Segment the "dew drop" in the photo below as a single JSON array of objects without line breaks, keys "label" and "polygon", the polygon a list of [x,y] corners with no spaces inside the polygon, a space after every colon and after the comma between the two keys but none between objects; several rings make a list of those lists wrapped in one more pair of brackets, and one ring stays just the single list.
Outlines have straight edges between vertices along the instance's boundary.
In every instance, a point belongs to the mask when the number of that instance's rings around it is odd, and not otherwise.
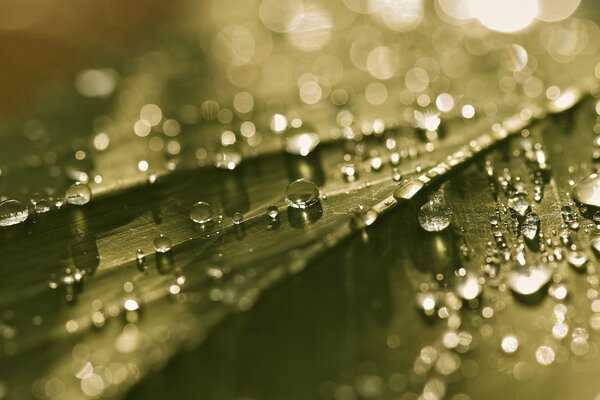
[{"label": "dew drop", "polygon": [[199,201],[191,207],[189,215],[191,220],[196,223],[201,224],[206,224],[212,220],[212,208],[209,203]]},{"label": "dew drop", "polygon": [[441,196],[439,194],[424,204],[420,209],[418,215],[418,221],[420,225],[425,231],[432,232],[439,232],[445,229],[450,225],[451,219],[451,212],[445,205]]},{"label": "dew drop", "polygon": [[167,236],[163,234],[161,234],[155,238],[153,242],[154,247],[157,253],[164,253],[168,252],[171,248],[172,244],[171,239]]},{"label": "dew drop", "polygon": [[279,212],[279,210],[277,206],[275,205],[269,205],[267,209],[267,214],[270,219],[274,219],[278,218]]},{"label": "dew drop", "polygon": [[582,180],[575,185],[572,190],[572,196],[575,201],[584,205],[596,207],[600,207],[600,176],[595,173]]},{"label": "dew drop", "polygon": [[396,168],[395,167],[392,173],[392,179],[396,182],[400,182],[402,179],[402,175],[400,171]]},{"label": "dew drop", "polygon": [[232,218],[235,225],[240,225],[244,223],[244,217],[242,213],[236,212],[233,216]]},{"label": "dew drop", "polygon": [[566,258],[568,263],[575,269],[578,270],[584,270],[585,267],[587,263],[588,259],[587,255],[585,253],[577,251],[569,251]]},{"label": "dew drop", "polygon": [[538,347],[535,353],[535,356],[538,363],[545,366],[549,365],[553,363],[555,359],[555,353],[554,351],[551,347],[544,345]]},{"label": "dew drop", "polygon": [[533,240],[537,238],[539,234],[540,223],[540,219],[538,215],[534,213],[531,213],[526,216],[524,221],[521,227],[521,232],[525,239],[529,240]]},{"label": "dew drop", "polygon": [[24,204],[19,201],[15,200],[6,200],[0,204],[0,226],[9,226],[18,224],[25,221],[28,218],[29,212],[27,208]]},{"label": "dew drop", "polygon": [[75,205],[85,205],[91,200],[92,194],[90,187],[86,184],[79,183],[75,183],[68,188],[66,194],[66,199],[67,203]]},{"label": "dew drop", "polygon": [[523,217],[528,214],[531,209],[530,204],[525,193],[519,192],[509,198],[508,203],[509,208],[520,217]]},{"label": "dew drop", "polygon": [[511,354],[515,353],[518,349],[519,345],[519,342],[517,337],[513,335],[508,335],[502,338],[501,345],[502,351],[507,354]]},{"label": "dew drop", "polygon": [[507,283],[510,289],[516,294],[526,296],[533,295],[539,292],[550,280],[552,273],[549,267],[542,265],[538,265],[530,267],[514,267],[509,273],[507,279]]},{"label": "dew drop", "polygon": [[319,198],[319,188],[311,181],[304,179],[299,179],[289,184],[285,192],[285,201],[290,207],[302,209],[306,208],[317,202]]},{"label": "dew drop", "polygon": [[419,192],[424,185],[423,181],[415,178],[410,178],[412,179],[407,179],[400,183],[400,184],[396,189],[393,194],[395,199],[399,201],[404,200],[408,200],[412,198],[415,194]]}]

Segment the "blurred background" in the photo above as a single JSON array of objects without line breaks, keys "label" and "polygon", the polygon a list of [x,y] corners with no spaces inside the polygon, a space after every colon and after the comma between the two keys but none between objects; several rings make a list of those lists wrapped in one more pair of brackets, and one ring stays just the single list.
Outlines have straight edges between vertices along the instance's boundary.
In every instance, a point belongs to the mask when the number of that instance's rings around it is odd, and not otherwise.
[{"label": "blurred background", "polygon": [[[517,235],[496,276],[489,275],[492,212],[509,219],[510,200],[490,191],[492,177],[530,193],[547,192],[530,206],[541,216],[546,237],[560,244],[573,183],[595,171],[600,155],[600,126],[597,85],[600,78],[600,7],[595,0],[279,0],[134,1],[0,0],[0,251],[5,256],[0,269],[0,399],[156,398],[273,399],[384,399],[599,398],[596,380],[600,311],[597,276],[569,278],[567,261],[548,257],[551,251],[529,249],[525,257],[523,238]],[[506,285],[515,262],[553,264],[540,290],[551,295],[532,302],[513,299]],[[383,205],[397,186],[425,172],[434,177],[450,175],[384,219],[368,211]],[[421,206],[435,204],[436,196],[444,199],[446,225],[432,235],[417,218]],[[591,224],[573,234],[590,251],[585,265],[596,265],[589,243],[598,228]],[[547,159],[555,178],[545,180],[529,172],[532,163],[545,164]],[[459,293],[466,273],[474,274],[475,297]],[[562,336],[552,329],[568,310],[571,325]],[[289,198],[308,195],[311,207],[294,207]],[[287,186],[298,179],[310,180],[308,192]],[[563,280],[569,282],[569,296],[553,295]]]}]

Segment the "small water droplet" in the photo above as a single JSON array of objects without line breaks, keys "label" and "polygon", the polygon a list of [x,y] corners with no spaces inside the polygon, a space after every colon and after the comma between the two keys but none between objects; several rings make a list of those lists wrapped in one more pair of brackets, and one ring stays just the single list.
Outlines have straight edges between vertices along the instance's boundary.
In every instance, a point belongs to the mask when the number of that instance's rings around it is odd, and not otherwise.
[{"label": "small water droplet", "polygon": [[41,214],[48,212],[51,208],[51,205],[49,201],[45,199],[40,199],[33,201],[34,207],[36,213]]},{"label": "small water droplet", "polygon": [[270,219],[274,219],[278,218],[279,212],[279,210],[277,206],[275,205],[269,205],[267,209],[267,214]]},{"label": "small water droplet", "polygon": [[157,252],[161,253],[165,253],[171,250],[172,243],[169,237],[163,234],[161,234],[155,238],[153,242],[154,247],[156,251]]},{"label": "small water droplet", "polygon": [[190,219],[196,223],[201,224],[206,224],[212,220],[212,208],[209,203],[199,201],[192,206],[189,213]]},{"label": "small water droplet", "polygon": [[0,204],[0,226],[9,226],[13,225],[18,224],[25,221],[28,217],[29,213],[27,207],[22,203],[16,200],[6,200]]},{"label": "small water droplet", "polygon": [[400,182],[402,179],[402,175],[400,171],[396,168],[394,168],[392,175],[392,179],[396,182]]},{"label": "small water droplet", "polygon": [[521,227],[521,232],[525,239],[532,241],[538,237],[540,228],[540,219],[538,215],[534,213],[531,213],[526,216],[524,221]]},{"label": "small water droplet", "polygon": [[244,222],[244,217],[242,213],[236,212],[232,217],[234,224],[239,225],[243,224]]},{"label": "small water droplet", "polygon": [[75,183],[68,188],[66,194],[66,199],[67,203],[75,205],[85,205],[91,200],[92,194],[90,187],[86,184],[79,183]]},{"label": "small water droplet", "polygon": [[290,207],[303,209],[308,207],[317,202],[319,198],[319,188],[311,181],[304,179],[299,179],[289,184],[285,192],[285,201]]}]

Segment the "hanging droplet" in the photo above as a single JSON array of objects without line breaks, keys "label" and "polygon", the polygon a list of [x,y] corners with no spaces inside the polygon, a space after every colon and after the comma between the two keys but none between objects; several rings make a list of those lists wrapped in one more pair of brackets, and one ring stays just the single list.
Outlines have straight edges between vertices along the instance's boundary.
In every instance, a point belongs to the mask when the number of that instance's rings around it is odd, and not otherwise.
[{"label": "hanging droplet", "polygon": [[508,272],[507,283],[510,289],[516,294],[526,296],[533,295],[539,292],[550,280],[552,273],[551,269],[545,265],[538,265],[530,267],[515,267]]},{"label": "hanging droplet", "polygon": [[140,271],[145,271],[147,268],[144,252],[140,249],[138,249],[136,253],[136,262],[137,266]]},{"label": "hanging droplet", "polygon": [[267,214],[270,219],[274,219],[278,218],[279,212],[279,210],[277,206],[275,205],[269,205],[267,209]]},{"label": "hanging droplet", "polygon": [[189,213],[190,219],[196,223],[201,224],[206,224],[212,220],[212,208],[209,203],[199,201],[192,206]]},{"label": "hanging droplet", "polygon": [[540,228],[540,219],[538,215],[534,213],[531,213],[526,216],[524,221],[521,227],[521,232],[525,239],[532,241],[538,237]]},{"label": "hanging droplet", "polygon": [[530,204],[525,193],[519,192],[509,198],[508,203],[509,208],[519,216],[524,217],[531,209]]},{"label": "hanging droplet", "polygon": [[68,188],[66,194],[66,199],[67,203],[75,205],[85,205],[91,200],[92,194],[90,187],[86,184],[79,183],[75,183]]},{"label": "hanging droplet", "polygon": [[600,176],[595,173],[582,180],[575,185],[572,190],[572,196],[575,201],[582,204],[589,206],[598,207],[600,208]]},{"label": "hanging droplet", "polygon": [[584,270],[586,265],[587,265],[588,258],[586,254],[582,252],[576,251],[569,251],[566,257],[567,261],[571,266],[577,270]]},{"label": "hanging droplet", "polygon": [[28,217],[29,214],[28,209],[24,204],[16,200],[6,200],[0,204],[0,226],[9,226],[18,224],[25,221]]},{"label": "hanging droplet", "polygon": [[304,179],[299,179],[289,184],[285,192],[285,201],[290,207],[302,209],[306,208],[317,202],[319,198],[319,188],[311,181]]},{"label": "hanging droplet", "polygon": [[155,238],[153,242],[155,250],[160,253],[165,253],[171,250],[172,244],[171,239],[167,236],[163,234],[161,234]]},{"label": "hanging droplet", "polygon": [[451,219],[451,211],[445,205],[442,198],[439,194],[435,196],[421,207],[418,214],[418,221],[420,225],[425,231],[432,232],[438,232],[444,230],[450,225]]}]

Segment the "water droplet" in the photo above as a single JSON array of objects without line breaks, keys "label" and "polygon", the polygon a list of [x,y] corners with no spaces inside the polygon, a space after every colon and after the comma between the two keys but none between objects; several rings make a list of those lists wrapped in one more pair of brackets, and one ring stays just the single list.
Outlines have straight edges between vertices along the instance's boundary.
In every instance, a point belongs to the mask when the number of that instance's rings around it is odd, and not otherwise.
[{"label": "water droplet", "polygon": [[516,352],[517,351],[519,346],[519,342],[517,337],[513,335],[508,335],[504,337],[503,338],[501,342],[501,347],[504,353],[508,354],[512,354]]},{"label": "water droplet", "polygon": [[287,137],[286,136],[285,145],[286,152],[297,155],[306,156],[312,152],[316,148],[320,141],[319,135],[312,132],[295,134]]},{"label": "water droplet", "polygon": [[274,219],[278,218],[279,212],[279,210],[277,206],[275,205],[270,205],[267,209],[267,214],[270,219]]},{"label": "water droplet", "polygon": [[68,188],[66,194],[66,199],[67,203],[75,205],[85,205],[91,200],[92,194],[90,187],[87,184],[75,183]]},{"label": "water droplet", "polygon": [[410,178],[412,179],[407,179],[400,183],[400,184],[394,192],[394,198],[399,201],[411,199],[415,194],[419,192],[422,187],[424,186],[424,182],[420,180],[415,178]]},{"label": "water droplet", "polygon": [[199,201],[192,206],[189,213],[190,219],[196,223],[201,224],[206,224],[212,220],[212,208],[209,203]]},{"label": "water droplet", "polygon": [[588,258],[585,254],[585,253],[577,251],[569,251],[566,258],[569,264],[570,265],[577,270],[584,270],[588,260]]},{"label": "water droplet", "polygon": [[540,219],[538,215],[534,213],[531,213],[526,216],[524,221],[521,227],[521,232],[525,239],[529,240],[533,240],[537,238],[539,234],[540,223]]},{"label": "water droplet", "polygon": [[319,188],[312,182],[305,179],[299,179],[289,184],[285,192],[285,201],[290,207],[303,209],[308,207],[317,202],[319,198]]},{"label": "water droplet", "polygon": [[394,168],[392,175],[392,179],[397,182],[400,182],[402,178],[402,175],[400,171],[396,168]]},{"label": "water droplet", "polygon": [[436,301],[435,296],[431,293],[418,293],[416,299],[418,308],[419,308],[423,311],[426,316],[431,316],[435,313]]},{"label": "water droplet", "polygon": [[27,207],[22,203],[16,200],[6,200],[0,204],[0,226],[9,226],[21,223],[27,219],[29,214]]},{"label": "water droplet", "polygon": [[509,198],[508,203],[509,208],[519,216],[524,217],[531,209],[529,201],[527,199],[527,194],[520,192],[516,192],[513,196]]},{"label": "water droplet", "polygon": [[33,202],[35,211],[36,213],[41,214],[48,212],[51,208],[51,205],[49,201],[45,199],[40,199]]},{"label": "water droplet", "polygon": [[600,237],[595,237],[591,242],[591,246],[594,251],[596,255],[596,256],[600,256]]},{"label": "water droplet", "polygon": [[244,217],[242,213],[236,212],[232,217],[234,224],[239,225],[243,224],[244,222]]},{"label": "water droplet", "polygon": [[476,275],[472,274],[467,274],[463,277],[460,277],[455,289],[457,295],[464,300],[472,300],[476,298],[481,294],[482,288],[480,284]]},{"label": "water droplet", "polygon": [[445,205],[442,198],[439,194],[435,196],[421,207],[418,214],[418,221],[420,225],[425,231],[432,232],[438,232],[444,230],[450,225],[451,219],[451,212]]},{"label": "water droplet", "polygon": [[529,296],[538,293],[550,280],[552,273],[549,267],[545,265],[537,265],[530,267],[514,267],[509,273],[507,279],[507,283],[510,289],[518,295]]},{"label": "water droplet", "polygon": [[169,237],[163,234],[161,234],[155,238],[153,242],[154,247],[156,251],[157,252],[161,253],[165,253],[169,251],[171,249],[172,243]]},{"label": "water droplet", "polygon": [[572,190],[572,196],[575,201],[582,204],[595,207],[600,207],[600,176],[595,173],[582,180],[575,185]]},{"label": "water droplet", "polygon": [[544,345],[538,347],[535,353],[535,356],[538,363],[545,366],[549,365],[553,363],[555,359],[555,353],[554,351],[551,347]]},{"label": "water droplet", "polygon": [[341,168],[342,175],[343,179],[347,182],[354,182],[358,177],[358,172],[354,164],[344,164]]},{"label": "water droplet", "polygon": [[236,168],[241,162],[242,158],[241,154],[235,151],[222,151],[215,156],[215,165],[217,168],[224,169],[232,170]]}]

